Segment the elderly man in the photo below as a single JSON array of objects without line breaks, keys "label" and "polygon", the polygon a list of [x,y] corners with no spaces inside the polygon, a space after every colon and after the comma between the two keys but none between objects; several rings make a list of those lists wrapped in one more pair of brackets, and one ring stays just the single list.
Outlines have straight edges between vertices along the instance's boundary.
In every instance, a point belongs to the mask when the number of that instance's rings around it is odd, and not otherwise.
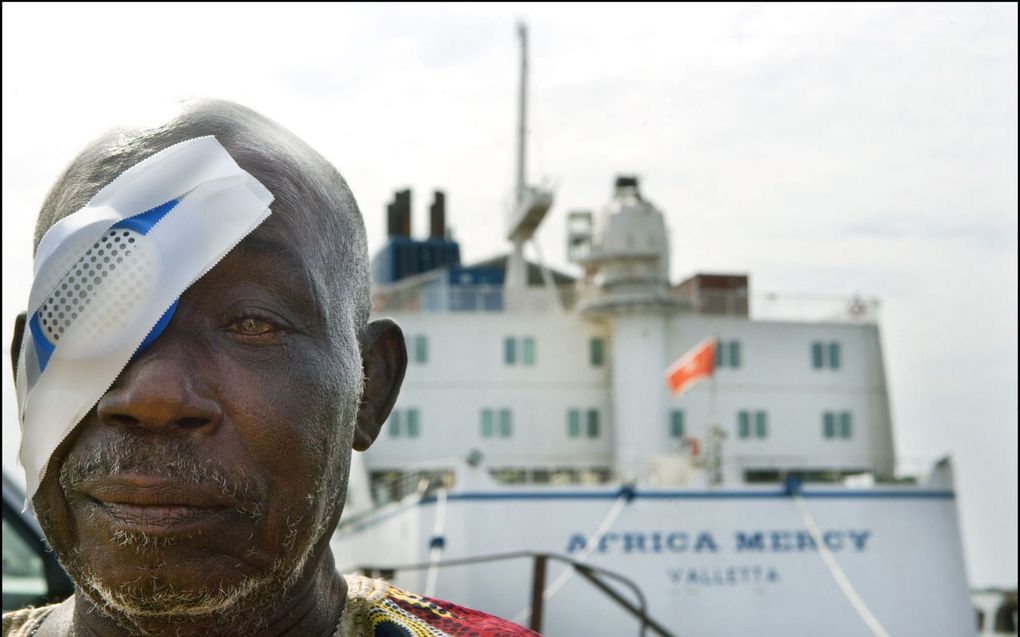
[{"label": "elderly man", "polygon": [[344,180],[326,160],[290,132],[247,108],[224,102],[189,103],[172,121],[148,129],[114,131],[89,146],[75,159],[47,196],[36,229],[36,270],[26,315],[20,317],[13,349],[23,436],[21,453],[32,506],[54,551],[75,583],[75,595],[61,604],[4,615],[3,635],[275,635],[535,635],[514,624],[455,605],[399,591],[382,581],[338,574],[327,543],[344,506],[351,451],[370,447],[396,399],[407,363],[401,330],[388,320],[370,322],[366,237],[359,209]]}]

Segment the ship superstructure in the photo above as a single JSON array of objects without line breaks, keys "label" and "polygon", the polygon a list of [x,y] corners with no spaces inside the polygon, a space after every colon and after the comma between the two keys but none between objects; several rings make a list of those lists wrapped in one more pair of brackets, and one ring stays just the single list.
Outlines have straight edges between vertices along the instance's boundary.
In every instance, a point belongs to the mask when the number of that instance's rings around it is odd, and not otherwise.
[{"label": "ship superstructure", "polygon": [[[451,460],[479,455],[492,480],[514,483],[599,483],[620,481],[664,487],[778,482],[788,476],[827,483],[862,473],[883,482],[892,479],[895,459],[876,311],[861,315],[862,300],[845,300],[843,313],[816,320],[757,320],[751,315],[752,297],[747,275],[699,273],[673,286],[668,279],[668,241],[662,213],[642,198],[636,177],[620,177],[608,204],[587,233],[572,232],[573,257],[584,271],[576,280],[558,272],[548,274],[560,282],[547,287],[538,265],[531,265],[532,285],[515,289],[504,286],[504,259],[463,267],[458,258],[441,267],[405,268],[409,276],[376,279],[375,309],[405,326],[410,364],[402,394],[383,434],[387,442],[366,454],[366,465],[379,483],[409,464],[440,470]],[[707,337],[716,341],[715,377],[678,396],[669,395],[663,375],[668,365]],[[416,240],[397,234],[377,257],[376,266],[403,249],[408,263],[436,263],[434,239]],[[449,254],[459,254],[455,241],[445,239]]]}]

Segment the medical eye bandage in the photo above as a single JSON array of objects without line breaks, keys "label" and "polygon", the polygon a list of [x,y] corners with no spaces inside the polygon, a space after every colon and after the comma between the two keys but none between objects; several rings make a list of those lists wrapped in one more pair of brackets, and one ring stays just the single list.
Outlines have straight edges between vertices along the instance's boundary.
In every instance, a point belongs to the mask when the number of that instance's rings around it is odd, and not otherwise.
[{"label": "medical eye bandage", "polygon": [[25,331],[15,377],[22,438],[19,459],[26,472],[26,507],[44,476],[52,453],[106,392],[134,356],[155,341],[171,319],[179,296],[269,216],[273,194],[237,164],[213,136],[192,139],[176,144],[132,166],[95,195],[87,205],[50,227],[37,249]]}]

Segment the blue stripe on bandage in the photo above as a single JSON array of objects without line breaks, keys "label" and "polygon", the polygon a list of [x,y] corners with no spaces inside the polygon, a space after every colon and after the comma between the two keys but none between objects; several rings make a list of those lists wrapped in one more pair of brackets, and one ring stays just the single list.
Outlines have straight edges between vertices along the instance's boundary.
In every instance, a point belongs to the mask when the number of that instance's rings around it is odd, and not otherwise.
[{"label": "blue stripe on bandage", "polygon": [[47,340],[39,323],[39,312],[35,312],[29,322],[30,328],[35,347],[40,373],[44,370],[55,348],[55,346]]},{"label": "blue stripe on bandage", "polygon": [[145,235],[171,210],[178,204],[178,199],[172,199],[166,203],[134,216],[125,219],[112,226],[114,228],[123,228],[136,231],[140,234]]},{"label": "blue stripe on bandage", "polygon": [[[140,234],[145,235],[169,212],[177,205],[178,199],[173,199],[168,202],[143,213],[123,220],[112,227],[117,228],[123,228],[136,231]],[[172,318],[179,301],[175,300],[153,327],[135,352],[135,356],[154,342],[162,333]]]},{"label": "blue stripe on bandage", "polygon": [[[136,231],[140,234],[145,235],[169,212],[178,204],[178,199],[173,199],[168,202],[143,213],[123,220],[114,225],[113,228],[123,228]],[[162,333],[172,318],[179,301],[175,300],[153,327],[135,352],[135,356],[154,342]]]},{"label": "blue stripe on bandage", "polygon": [[[142,213],[122,220],[111,227],[135,231],[144,236],[168,213],[179,203],[179,199],[173,199]],[[40,312],[36,311],[29,322],[29,326],[36,346],[40,372],[44,371],[55,349],[55,345],[48,340],[40,325]],[[178,305],[178,300],[175,300],[153,327],[135,352],[135,356],[154,342],[162,333],[170,321]]]},{"label": "blue stripe on bandage", "polygon": [[160,336],[170,321],[178,305],[179,299],[175,299],[171,305],[153,327],[135,352],[135,356],[150,345]]}]

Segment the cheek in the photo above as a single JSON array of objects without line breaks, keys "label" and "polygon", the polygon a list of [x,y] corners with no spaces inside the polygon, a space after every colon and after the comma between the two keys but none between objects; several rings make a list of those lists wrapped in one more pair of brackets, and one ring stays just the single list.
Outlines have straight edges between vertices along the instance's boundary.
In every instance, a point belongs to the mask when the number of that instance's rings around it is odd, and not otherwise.
[{"label": "cheek", "polygon": [[47,540],[62,563],[69,558],[71,548],[78,544],[78,534],[69,502],[59,480],[60,469],[80,435],[84,423],[80,423],[57,448],[52,455],[47,467],[47,471],[32,501],[33,509]]},{"label": "cheek", "polygon": [[[269,488],[269,513],[271,518],[281,515],[292,520],[315,503],[313,496],[324,477],[332,473],[328,465],[339,461],[345,446],[350,447],[358,398],[358,383],[351,383],[349,371],[339,371],[320,355],[284,353],[257,361],[233,360],[223,366],[218,376],[231,382],[222,382],[216,390],[224,409],[229,434],[235,434]],[[280,521],[269,519],[271,525]]]},{"label": "cheek", "polygon": [[32,501],[33,509],[47,540],[62,563],[69,557],[71,548],[78,544],[77,535],[73,518],[67,501],[57,479],[51,475],[56,472],[48,471],[46,478],[42,481]]}]

